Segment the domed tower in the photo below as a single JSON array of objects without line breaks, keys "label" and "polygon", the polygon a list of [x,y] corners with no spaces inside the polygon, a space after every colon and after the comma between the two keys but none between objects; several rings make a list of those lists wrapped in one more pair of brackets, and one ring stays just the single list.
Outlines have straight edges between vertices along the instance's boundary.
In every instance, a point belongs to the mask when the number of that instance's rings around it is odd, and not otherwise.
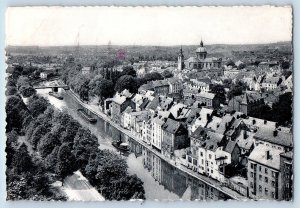
[{"label": "domed tower", "polygon": [[183,70],[184,68],[184,57],[182,49],[182,47],[181,47],[179,52],[178,59],[178,70]]},{"label": "domed tower", "polygon": [[205,59],[207,55],[207,53],[206,49],[203,44],[203,42],[201,39],[200,46],[201,47],[197,48],[196,53],[197,58],[200,59]]}]

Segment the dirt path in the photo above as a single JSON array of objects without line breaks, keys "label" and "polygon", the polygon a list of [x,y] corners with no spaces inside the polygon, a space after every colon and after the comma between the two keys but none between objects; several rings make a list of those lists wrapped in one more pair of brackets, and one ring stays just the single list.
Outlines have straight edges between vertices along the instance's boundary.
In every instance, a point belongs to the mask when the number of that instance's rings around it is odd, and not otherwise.
[{"label": "dirt path", "polygon": [[103,196],[93,187],[92,187],[87,179],[82,175],[80,171],[76,171],[73,175],[66,177],[64,181],[64,186],[60,187],[61,191],[65,193],[68,197],[68,201],[103,201],[105,200]]}]

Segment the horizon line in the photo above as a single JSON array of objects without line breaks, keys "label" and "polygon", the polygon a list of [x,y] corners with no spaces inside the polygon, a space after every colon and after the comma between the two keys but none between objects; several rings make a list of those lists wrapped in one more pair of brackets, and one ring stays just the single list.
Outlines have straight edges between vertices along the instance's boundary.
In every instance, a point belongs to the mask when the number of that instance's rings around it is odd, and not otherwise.
[{"label": "horizon line", "polygon": [[[95,46],[106,46],[109,44],[85,44],[77,45],[73,44],[71,45],[68,44],[64,45],[6,45],[5,48],[8,47],[74,47]],[[109,46],[123,46],[148,47],[171,47],[190,46],[196,46],[200,44],[183,44],[165,45],[153,45],[139,44],[141,45],[135,44],[112,44]],[[273,44],[286,43],[290,43],[294,42],[291,40],[287,40],[285,41],[268,42],[264,43],[220,43],[204,44],[204,46],[221,45],[260,45]]]}]

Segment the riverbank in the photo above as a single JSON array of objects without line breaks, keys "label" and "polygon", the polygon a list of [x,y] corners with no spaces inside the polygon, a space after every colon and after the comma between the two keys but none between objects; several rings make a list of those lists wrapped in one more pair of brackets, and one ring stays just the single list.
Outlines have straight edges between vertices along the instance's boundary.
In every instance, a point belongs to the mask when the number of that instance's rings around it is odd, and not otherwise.
[{"label": "riverbank", "polygon": [[97,116],[109,123],[112,126],[137,142],[146,148],[166,162],[171,165],[185,173],[205,183],[221,192],[222,192],[234,199],[240,200],[244,200],[248,198],[224,186],[219,182],[213,179],[206,176],[204,176],[194,172],[186,167],[178,163],[177,163],[173,160],[171,160],[159,152],[155,150],[149,145],[147,144],[130,131],[126,129],[125,129],[111,120],[111,118],[102,112],[97,105],[94,105],[83,103],[80,99],[72,90],[69,90],[65,92],[67,93],[73,97],[81,106],[87,109]]}]

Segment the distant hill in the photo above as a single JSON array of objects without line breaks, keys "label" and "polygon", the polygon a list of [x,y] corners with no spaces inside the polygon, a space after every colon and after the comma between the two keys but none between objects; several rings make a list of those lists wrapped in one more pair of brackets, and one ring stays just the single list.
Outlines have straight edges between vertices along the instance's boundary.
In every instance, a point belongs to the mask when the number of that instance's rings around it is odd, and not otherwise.
[{"label": "distant hill", "polygon": [[[95,56],[104,57],[111,53],[113,57],[116,54],[118,50],[124,50],[127,58],[142,57],[151,57],[159,59],[167,59],[176,60],[177,58],[178,52],[181,46],[140,46],[136,45],[132,46],[116,45],[109,45],[111,46],[103,45],[96,46],[88,45],[84,45],[80,46],[53,46],[49,47],[31,46],[9,46],[6,48],[6,52],[12,55],[38,55],[51,56],[62,55]],[[241,45],[219,44],[205,45],[208,53],[208,56],[212,56],[225,58],[229,57],[236,58],[240,57],[235,57],[237,53],[234,52],[242,53],[262,51],[267,53],[274,50],[291,54],[292,52],[292,42],[277,42],[279,43],[261,44],[249,44]],[[195,49],[200,45],[183,45],[182,47],[184,54],[185,58],[195,55]]]}]

